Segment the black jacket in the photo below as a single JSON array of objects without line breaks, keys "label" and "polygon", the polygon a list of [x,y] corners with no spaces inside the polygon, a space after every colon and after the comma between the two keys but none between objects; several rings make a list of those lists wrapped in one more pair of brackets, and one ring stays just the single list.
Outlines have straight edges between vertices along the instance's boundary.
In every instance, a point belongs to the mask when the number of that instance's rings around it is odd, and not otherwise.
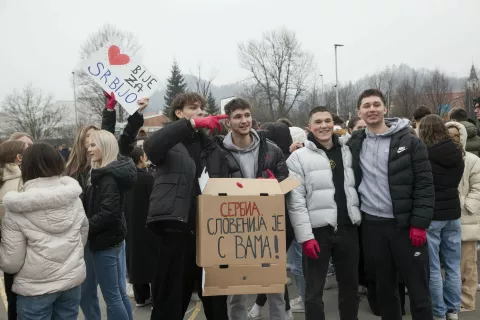
[{"label": "black jacket", "polygon": [[[158,233],[166,231],[194,231],[196,211],[196,198],[199,193],[198,180],[199,174],[205,166],[210,178],[224,178],[229,176],[224,154],[213,141],[202,131],[194,131],[189,120],[181,119],[157,131],[145,141],[144,148],[150,160],[157,167],[154,175],[155,181],[150,201],[150,208],[146,224]],[[198,159],[201,168],[197,168],[197,162],[190,156],[189,149],[195,149],[200,151]]]},{"label": "black jacket", "polygon": [[438,144],[428,147],[428,154],[432,169],[435,191],[435,207],[433,220],[441,221],[458,219],[461,215],[461,211],[458,187],[463,175],[464,165],[462,151],[449,139]]},{"label": "black jacket", "polygon": [[87,190],[87,216],[89,219],[89,244],[92,251],[104,250],[116,246],[126,239],[126,227],[125,218],[123,212],[123,202],[125,191],[131,188],[136,179],[136,168],[133,162],[129,157],[123,160],[115,161],[103,168],[97,169],[92,169],[91,176],[91,185]]},{"label": "black jacket", "polygon": [[[289,172],[282,150],[274,143],[266,138],[266,133],[263,131],[258,131],[260,142],[258,158],[258,169],[256,175],[257,178],[268,178],[268,175],[266,171],[268,169],[274,174],[278,181],[283,181],[289,176]],[[217,142],[225,155],[227,162],[229,177],[239,178],[243,177],[240,166],[235,158],[229,150],[224,147],[223,142],[223,137],[217,137]]]},{"label": "black jacket", "polygon": [[149,201],[154,182],[153,175],[145,170],[137,168],[137,180],[131,189],[126,193],[124,211],[127,224],[127,257],[129,279],[130,283],[139,284],[152,283],[155,272],[155,267],[157,252],[155,243],[156,241],[154,235],[150,229],[146,228],[146,221],[149,209]]},{"label": "black jacket", "polygon": [[[419,228],[427,229],[432,219],[435,202],[435,194],[431,167],[428,157],[427,149],[424,143],[413,134],[411,132],[410,128],[405,128],[392,135],[390,145],[388,163],[388,177],[393,209],[393,213],[399,228],[408,228],[412,226]],[[362,173],[360,165],[360,152],[366,136],[365,130],[358,130],[353,133],[351,138],[347,144],[351,150],[356,184],[357,190],[362,180]],[[398,150],[401,146],[404,151],[399,153]]]},{"label": "black jacket", "polygon": [[269,125],[264,129],[266,138],[274,142],[282,151],[284,155],[285,160],[287,160],[291,153],[290,150],[290,146],[294,143],[289,128],[286,124],[282,123],[275,123],[270,125]]},{"label": "black jacket", "polygon": [[[136,138],[138,133],[140,129],[144,123],[144,119],[142,114],[136,112],[127,118],[127,125],[126,125],[118,140],[119,149],[119,153],[122,155],[128,156],[133,150],[136,144]],[[115,135],[116,115],[116,110],[111,111],[104,109],[102,116],[102,129],[110,132]]]}]

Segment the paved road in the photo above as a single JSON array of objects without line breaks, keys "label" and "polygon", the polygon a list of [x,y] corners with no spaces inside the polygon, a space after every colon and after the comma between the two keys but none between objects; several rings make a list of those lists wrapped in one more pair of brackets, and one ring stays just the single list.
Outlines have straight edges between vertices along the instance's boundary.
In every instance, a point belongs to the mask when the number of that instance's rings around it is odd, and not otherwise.
[{"label": "paved road", "polygon": [[[338,292],[335,285],[329,290],[325,291],[324,298],[326,313],[326,318],[330,320],[339,319],[337,308],[337,298]],[[201,303],[192,301],[190,305],[189,310],[184,319],[187,320],[204,320],[205,318],[201,307]],[[359,319],[364,320],[380,319],[370,312],[367,301],[365,296],[362,296],[361,299],[359,315]],[[460,318],[461,320],[480,319],[480,293],[477,296],[477,311],[475,312],[461,313]],[[149,306],[144,308],[135,308],[134,313],[134,318],[140,320],[145,320],[150,319],[150,310]],[[7,320],[6,315],[5,307],[3,303],[0,303],[0,320]],[[294,284],[288,287],[291,299],[299,296],[296,292]],[[102,307],[102,319],[107,319],[105,305],[102,299],[101,303]],[[295,314],[295,320],[305,320],[304,314]],[[249,306],[253,305],[255,297],[250,295]],[[3,278],[0,278],[1,294],[3,294]],[[268,319],[267,310],[264,310],[264,315],[263,319]],[[411,319],[411,317],[408,313],[403,319]],[[83,315],[78,318],[83,320]]]}]

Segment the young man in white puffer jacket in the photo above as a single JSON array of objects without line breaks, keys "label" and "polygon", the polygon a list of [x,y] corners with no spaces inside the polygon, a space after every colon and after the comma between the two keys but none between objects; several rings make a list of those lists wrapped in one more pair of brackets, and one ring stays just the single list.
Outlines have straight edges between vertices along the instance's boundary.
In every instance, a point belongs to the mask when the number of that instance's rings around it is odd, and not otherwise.
[{"label": "young man in white puffer jacket", "polygon": [[310,132],[304,147],[294,152],[286,162],[291,174],[299,179],[302,183],[290,193],[287,199],[289,215],[294,229],[297,241],[302,244],[305,259],[304,272],[306,283],[306,320],[324,320],[323,290],[331,255],[334,261],[339,289],[339,306],[340,318],[344,320],[356,320],[358,313],[358,265],[359,257],[358,226],[361,221],[358,196],[356,192],[351,153],[345,142],[333,134],[333,115],[324,107],[316,107],[310,112],[309,123]]}]

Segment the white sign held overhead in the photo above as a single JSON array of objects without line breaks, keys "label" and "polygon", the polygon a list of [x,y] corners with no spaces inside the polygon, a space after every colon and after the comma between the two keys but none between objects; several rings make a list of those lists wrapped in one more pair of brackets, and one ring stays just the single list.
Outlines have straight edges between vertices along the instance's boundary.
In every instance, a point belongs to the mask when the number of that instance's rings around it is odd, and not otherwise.
[{"label": "white sign held overhead", "polygon": [[138,108],[137,100],[145,97],[149,97],[156,91],[159,86],[158,78],[147,70],[145,66],[135,61],[116,43],[109,41],[106,45],[83,62],[82,68],[87,74],[91,76],[94,80],[103,90],[109,94],[113,92],[117,101],[130,115],[136,112]]}]

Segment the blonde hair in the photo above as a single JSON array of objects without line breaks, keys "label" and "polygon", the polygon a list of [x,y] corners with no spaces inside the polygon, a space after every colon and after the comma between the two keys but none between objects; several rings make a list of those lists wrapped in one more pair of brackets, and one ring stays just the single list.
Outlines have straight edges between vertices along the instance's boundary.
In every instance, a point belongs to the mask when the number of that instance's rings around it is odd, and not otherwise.
[{"label": "blonde hair", "polygon": [[114,135],[108,131],[104,130],[94,131],[90,137],[90,143],[94,143],[100,150],[102,154],[102,157],[101,161],[92,161],[90,166],[94,169],[102,168],[106,166],[112,162],[116,160],[119,153],[118,143]]},{"label": "blonde hair", "polygon": [[100,130],[96,127],[91,125],[80,128],[76,136],[70,156],[66,165],[66,175],[71,177],[75,177],[79,174],[85,172],[89,168],[90,164],[87,157],[87,150],[85,147],[85,143],[86,135],[89,130]]}]

